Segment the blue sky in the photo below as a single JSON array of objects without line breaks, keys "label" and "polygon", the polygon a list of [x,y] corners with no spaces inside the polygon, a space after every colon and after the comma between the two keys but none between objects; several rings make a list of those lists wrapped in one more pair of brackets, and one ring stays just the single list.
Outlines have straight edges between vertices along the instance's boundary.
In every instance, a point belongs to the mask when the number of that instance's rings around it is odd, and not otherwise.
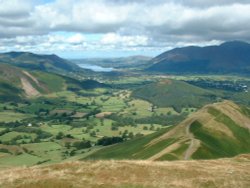
[{"label": "blue sky", "polygon": [[54,53],[66,58],[114,57],[137,55],[154,56],[172,48],[193,45],[203,46],[210,45],[216,45],[226,41],[235,40],[250,41],[250,4],[249,0],[203,0],[203,1],[191,0],[94,0],[0,0],[1,4],[0,9],[0,52],[15,51],[29,51],[42,54],[50,54]]}]

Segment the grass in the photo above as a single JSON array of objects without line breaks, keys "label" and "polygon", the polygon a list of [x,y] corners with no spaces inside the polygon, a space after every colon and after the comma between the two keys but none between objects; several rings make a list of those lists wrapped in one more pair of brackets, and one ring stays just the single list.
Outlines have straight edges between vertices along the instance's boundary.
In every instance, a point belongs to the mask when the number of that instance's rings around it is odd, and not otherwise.
[{"label": "grass", "polygon": [[66,133],[67,132],[71,129],[72,129],[72,127],[68,125],[62,125],[64,124],[56,125],[47,125],[45,124],[41,126],[41,130],[42,129],[47,132],[52,133],[50,134],[56,135],[60,132]]},{"label": "grass", "polygon": [[243,106],[241,108],[241,112],[245,115],[250,118],[250,108]]},{"label": "grass", "polygon": [[134,118],[140,118],[147,117],[152,115],[152,112],[149,110],[152,104],[146,101],[140,100],[133,100],[127,104],[130,106],[124,110],[125,111],[121,113],[123,114],[127,114],[125,115],[133,116],[133,113],[137,115],[134,115]]},{"label": "grass", "polygon": [[124,100],[120,98],[115,96],[116,97],[107,97],[107,100],[104,101],[100,100],[104,97],[98,97],[93,100],[93,101],[97,102],[95,103],[101,106],[101,110],[104,112],[118,112],[122,109],[126,107]]},{"label": "grass", "polygon": [[55,142],[42,142],[40,143],[23,144],[21,145],[24,149],[25,147],[28,151],[28,153],[32,153],[31,154],[40,158],[40,161],[45,161],[49,160],[49,162],[61,162],[63,158],[62,157],[62,146]]},{"label": "grass", "polygon": [[30,136],[33,140],[36,136],[36,134],[26,133],[24,133],[12,131],[13,132],[9,132],[1,136],[0,135],[0,140],[3,142],[10,141],[16,137],[19,136]]},{"label": "grass", "polygon": [[177,159],[179,158],[174,155],[170,153],[168,154],[166,154],[159,158],[158,161],[170,161],[179,160]]},{"label": "grass", "polygon": [[176,154],[174,155],[176,156],[184,156],[185,151],[188,149],[189,145],[189,144],[182,143],[180,147],[170,153]]},{"label": "grass", "polygon": [[33,116],[29,114],[25,114],[9,111],[2,111],[4,112],[0,112],[0,122],[12,122],[19,121],[24,119],[33,117]]},{"label": "grass", "polygon": [[[159,149],[158,146],[161,148],[167,147],[165,146],[168,145],[168,142],[163,142],[159,143],[159,145],[153,147],[153,145],[151,148],[144,151],[145,147],[149,142],[155,138],[156,138],[165,133],[168,129],[163,129],[155,133],[142,137],[136,138],[132,140],[127,141],[120,144],[118,144],[111,146],[106,147],[103,149],[99,150],[95,153],[87,157],[89,159],[139,159],[147,157],[156,154]],[[135,154],[137,153],[138,155]]]},{"label": "grass", "polygon": [[64,79],[62,77],[55,75],[57,74],[53,74],[42,72],[41,72],[35,71],[37,72],[32,72],[33,75],[44,84],[45,84],[47,88],[48,88],[50,92],[57,92],[63,90],[65,83]]},{"label": "grass", "polygon": [[174,139],[171,138],[167,139],[160,141],[155,144],[151,145],[148,147],[146,147],[143,149],[134,154],[135,157],[139,159],[147,159],[158,153],[164,149],[166,148],[173,143],[174,143],[175,139]]},{"label": "grass", "polygon": [[77,95],[73,92],[69,91],[62,91],[60,92],[56,92],[46,95],[46,97],[51,98],[57,98],[64,99],[71,102],[76,102],[81,104],[85,104],[90,102],[88,97],[82,97]]},{"label": "grass", "polygon": [[250,139],[250,134],[249,130],[238,125],[229,117],[226,115],[222,113],[219,113],[216,118],[216,121],[223,123],[231,130],[235,138],[239,141],[240,145],[240,147],[238,147],[240,153],[241,152],[250,152],[250,142],[249,137]]},{"label": "grass", "polygon": [[40,153],[48,151],[58,150],[61,149],[61,146],[58,144],[54,142],[43,142],[39,143],[25,144],[20,145],[23,147],[31,151],[34,151],[36,153]]},{"label": "grass", "polygon": [[208,112],[217,118],[215,120],[224,124],[230,129],[234,136],[233,138],[220,132],[214,132],[205,128],[200,122],[196,121],[192,123],[189,130],[193,133],[196,138],[202,141],[202,144],[194,154],[192,157],[195,159],[213,158],[226,157],[231,157],[241,153],[246,153],[250,152],[250,144],[249,137],[250,139],[250,134],[248,130],[238,125],[231,119],[227,116],[218,110],[214,108],[209,108]]},{"label": "grass", "polygon": [[132,94],[132,96],[138,98],[149,101],[150,102],[159,107],[173,107],[175,111],[180,112],[181,112],[183,108],[197,108],[201,107],[206,104],[216,101],[216,98],[214,94],[208,90],[207,90],[194,86],[182,81],[170,80],[163,80],[156,83],[154,83],[143,86],[140,88],[135,90]]},{"label": "grass", "polygon": [[141,161],[96,161],[70,162],[52,165],[4,169],[0,171],[0,186],[2,187],[15,188],[13,187],[26,188],[37,187],[41,188],[54,187],[74,188],[83,187],[81,186],[95,188],[99,187],[104,188],[159,188],[163,187],[180,188],[196,188],[201,187],[208,188],[212,187],[229,188],[246,188],[250,186],[250,176],[249,172],[250,164],[249,154],[232,159],[188,161],[161,162]]},{"label": "grass", "polygon": [[34,165],[38,162],[42,160],[40,157],[34,155],[30,155],[30,154],[25,153],[20,155],[15,156],[17,155],[12,155],[5,157],[1,158],[0,156],[0,165],[1,167],[18,166],[23,166],[24,164],[29,166]]}]

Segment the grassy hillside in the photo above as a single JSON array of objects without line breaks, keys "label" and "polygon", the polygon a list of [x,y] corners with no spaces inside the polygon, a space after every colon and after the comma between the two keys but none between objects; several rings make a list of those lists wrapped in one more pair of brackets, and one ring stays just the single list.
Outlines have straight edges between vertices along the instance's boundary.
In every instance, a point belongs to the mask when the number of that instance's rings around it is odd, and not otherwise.
[{"label": "grassy hillside", "polygon": [[249,142],[250,134],[250,119],[242,112],[242,108],[229,101],[224,101],[224,102],[208,105],[193,114],[176,126],[174,126],[160,132],[133,140],[105,148],[94,153],[87,158],[90,159],[137,159],[160,160],[197,159],[210,159],[224,157],[231,157],[243,153],[250,153],[250,140]]},{"label": "grassy hillside", "polygon": [[250,175],[249,171],[250,165],[250,159],[249,155],[243,155],[235,158],[214,160],[185,161],[165,162],[137,161],[97,161],[71,162],[45,166],[25,167],[0,170],[0,186],[2,187],[15,188],[13,187],[26,188],[37,187],[41,188],[54,187],[74,188],[87,187],[95,188],[99,187],[104,188],[158,188],[166,187],[177,188],[198,188],[202,187],[239,188],[246,188],[250,186]]},{"label": "grassy hillside", "polygon": [[111,146],[97,152],[89,156],[87,159],[146,159],[158,152],[169,145],[170,144],[172,140],[169,140],[169,142],[162,142],[152,147],[148,147],[151,149],[145,149],[148,143],[149,145],[150,141],[159,137],[165,133],[166,131],[170,129],[169,127],[168,129],[164,129],[155,133],[145,136],[134,139],[120,144],[114,145]]},{"label": "grassy hillside", "polygon": [[142,87],[133,91],[132,96],[136,98],[141,98],[141,99],[149,101],[155,105],[159,107],[173,107],[176,111],[180,112],[182,108],[194,107],[198,108],[210,103],[214,102],[217,100],[217,96],[212,92],[208,90],[200,88],[182,81],[172,80],[163,80],[161,81],[156,83],[152,83]]},{"label": "grassy hillside", "polygon": [[15,101],[25,97],[37,97],[48,93],[55,92],[63,90],[65,81],[62,77],[51,73],[47,73],[38,71],[30,71],[5,64],[0,64],[0,100],[5,101]]},{"label": "grassy hillside", "polygon": [[91,89],[103,87],[109,87],[106,85],[93,80],[89,80],[81,81],[71,78],[53,73],[50,73],[42,71],[32,70],[28,70],[10,65],[6,64],[0,64],[0,101],[13,101],[11,102],[19,101],[23,98],[39,97],[45,94],[68,90],[71,90],[75,92],[84,89]]},{"label": "grassy hillside", "polygon": [[72,71],[76,71],[80,69],[77,65],[59,57],[55,55],[40,55],[27,52],[10,52],[8,53],[4,53],[0,54],[0,63],[5,63],[9,64],[23,68],[26,68],[32,70],[48,71],[59,72]]}]

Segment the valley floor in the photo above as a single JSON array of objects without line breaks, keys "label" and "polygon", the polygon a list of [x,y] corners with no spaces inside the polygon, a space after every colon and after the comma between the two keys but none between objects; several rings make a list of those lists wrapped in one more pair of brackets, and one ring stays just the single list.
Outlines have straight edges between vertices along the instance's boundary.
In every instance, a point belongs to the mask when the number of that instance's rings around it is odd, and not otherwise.
[{"label": "valley floor", "polygon": [[208,188],[212,187],[229,188],[245,188],[250,187],[250,155],[243,155],[230,159],[206,160],[199,160],[167,162],[137,161],[131,161],[127,160],[121,161],[93,161],[73,162],[50,165],[45,166],[23,167],[8,169],[2,169],[0,172],[0,187],[15,187],[24,188],[35,187],[44,188],[51,187],[55,188],[64,187],[76,187],[93,188],[97,187],[106,188],[120,187],[125,188],[138,188],[142,187],[151,188],[164,188],[168,187],[175,188],[199,188],[203,187]]}]

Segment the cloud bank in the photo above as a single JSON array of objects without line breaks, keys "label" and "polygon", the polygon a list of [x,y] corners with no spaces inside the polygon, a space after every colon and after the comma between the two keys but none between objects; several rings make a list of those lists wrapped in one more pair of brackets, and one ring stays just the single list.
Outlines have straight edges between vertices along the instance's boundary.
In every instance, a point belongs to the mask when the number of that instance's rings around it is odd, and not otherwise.
[{"label": "cloud bank", "polygon": [[237,40],[250,41],[250,2],[247,0],[206,0],[202,1],[196,0],[97,0],[58,0],[54,1],[10,0],[0,0],[0,51],[15,50],[31,50],[41,52],[53,52],[54,50],[69,51],[104,50],[135,50],[142,51],[166,49],[178,46],[184,46],[192,44],[197,44],[201,45],[214,44],[229,40]]}]

